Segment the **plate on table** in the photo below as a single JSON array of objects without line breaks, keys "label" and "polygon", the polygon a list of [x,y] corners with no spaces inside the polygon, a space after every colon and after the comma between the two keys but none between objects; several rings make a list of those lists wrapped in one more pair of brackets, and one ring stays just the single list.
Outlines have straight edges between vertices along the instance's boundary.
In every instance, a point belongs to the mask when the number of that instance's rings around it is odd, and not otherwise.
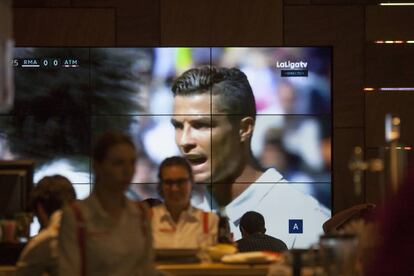
[{"label": "plate on table", "polygon": [[255,251],[251,252],[246,252],[229,255],[223,256],[221,260],[223,263],[234,264],[264,264],[276,262],[279,262],[283,260],[283,258],[282,254],[278,253],[270,252],[258,251]]}]

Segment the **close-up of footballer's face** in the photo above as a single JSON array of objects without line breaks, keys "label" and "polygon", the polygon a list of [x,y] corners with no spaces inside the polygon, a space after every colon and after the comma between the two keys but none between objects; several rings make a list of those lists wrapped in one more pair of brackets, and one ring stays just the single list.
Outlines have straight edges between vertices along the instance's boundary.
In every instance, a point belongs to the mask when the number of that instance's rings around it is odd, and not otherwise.
[{"label": "close-up of footballer's face", "polygon": [[236,125],[232,125],[227,115],[220,113],[217,106],[221,99],[219,95],[215,95],[211,96],[209,92],[196,94],[175,96],[173,109],[174,115],[171,121],[175,129],[175,139],[181,153],[190,163],[192,167],[196,183],[217,183],[236,174],[242,157],[242,140],[240,134],[239,129]]}]

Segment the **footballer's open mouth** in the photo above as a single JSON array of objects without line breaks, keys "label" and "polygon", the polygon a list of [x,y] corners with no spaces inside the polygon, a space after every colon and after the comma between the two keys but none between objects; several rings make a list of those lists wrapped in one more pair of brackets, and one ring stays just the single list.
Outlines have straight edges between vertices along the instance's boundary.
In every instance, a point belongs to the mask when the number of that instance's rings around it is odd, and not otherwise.
[{"label": "footballer's open mouth", "polygon": [[205,155],[199,154],[189,154],[185,155],[185,156],[187,160],[188,160],[191,165],[193,169],[194,173],[201,171],[207,163],[207,158]]}]

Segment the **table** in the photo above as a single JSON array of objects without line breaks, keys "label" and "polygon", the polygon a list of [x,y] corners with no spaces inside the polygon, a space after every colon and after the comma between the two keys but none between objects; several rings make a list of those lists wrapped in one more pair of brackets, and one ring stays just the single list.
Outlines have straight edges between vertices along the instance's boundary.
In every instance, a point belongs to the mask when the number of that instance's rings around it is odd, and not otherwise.
[{"label": "table", "polygon": [[254,265],[234,264],[212,263],[197,263],[193,264],[160,264],[155,267],[161,271],[166,272],[172,275],[182,276],[187,275],[196,275],[205,276],[209,275],[220,276],[263,276],[267,275],[268,265]]},{"label": "table", "polygon": [[[169,273],[169,275],[180,276],[187,276],[189,275],[194,276],[196,275],[205,276],[267,276],[269,265],[241,265],[217,263],[198,263],[196,264],[159,264],[156,266],[158,270]],[[15,276],[15,266],[0,266],[0,276]],[[311,276],[318,275],[322,272],[320,268],[315,273],[313,269],[305,268],[301,270],[303,276]],[[292,274],[291,269],[284,265],[280,264],[281,268],[288,272],[287,276]]]},{"label": "table", "polygon": [[15,274],[15,267],[13,266],[0,266],[0,276],[14,276]]},{"label": "table", "polygon": [[[197,263],[195,264],[159,264],[155,267],[162,272],[166,272],[170,275],[177,276],[225,276],[268,276],[269,265],[254,265],[213,263]],[[302,268],[301,275],[304,276],[309,276],[322,275],[322,268],[319,267],[315,269],[307,267]],[[275,268],[284,272],[276,275],[292,275],[292,270],[289,266],[282,264],[277,264]]]}]

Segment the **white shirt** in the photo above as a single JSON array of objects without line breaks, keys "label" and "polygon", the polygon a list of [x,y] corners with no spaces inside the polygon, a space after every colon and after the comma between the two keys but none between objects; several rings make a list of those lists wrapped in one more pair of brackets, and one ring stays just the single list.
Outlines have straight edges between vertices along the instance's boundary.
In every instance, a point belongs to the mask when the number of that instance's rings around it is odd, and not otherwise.
[{"label": "white shirt", "polygon": [[[241,235],[239,227],[239,222],[242,215],[249,211],[255,211],[263,215],[265,220],[266,234],[282,240],[286,244],[288,248],[308,248],[319,240],[319,236],[323,233],[322,225],[330,216],[330,211],[324,207],[313,197],[303,193],[295,187],[295,185],[283,179],[282,175],[273,168],[266,170],[261,176],[236,198],[226,206],[225,211],[230,221],[230,228],[235,240],[241,239]],[[289,220],[303,220],[303,234],[298,234],[289,233]],[[197,207],[207,210],[212,207],[205,207],[208,201],[205,196],[203,200],[198,202]]]},{"label": "white shirt", "polygon": [[[164,204],[162,204],[152,208],[152,230],[154,243],[154,247],[158,249],[179,248],[193,249],[208,245],[212,245],[216,242],[218,229],[218,216],[213,213],[207,213],[190,205],[189,208],[181,213],[176,224]],[[206,213],[208,222],[205,225],[203,213]],[[205,232],[204,227],[208,227],[207,228]]]},{"label": "white shirt", "polygon": [[[77,203],[84,219],[86,228],[86,235],[85,239],[86,246],[85,250],[86,256],[86,275],[91,276],[95,275],[110,276],[114,275],[119,276],[154,275],[153,264],[153,255],[152,238],[148,213],[146,221],[143,219],[148,210],[140,210],[135,202],[127,200],[126,205],[119,218],[115,220],[108,214],[104,210],[95,194],[94,192],[86,199]],[[66,276],[81,275],[81,265],[80,248],[78,243],[77,228],[78,223],[75,217],[73,210],[69,208],[64,208],[59,236],[59,276]]]},{"label": "white shirt", "polygon": [[55,211],[50,217],[48,226],[32,239],[30,241],[24,248],[16,265],[16,276],[21,276],[25,275],[30,276],[42,275],[46,272],[52,276],[58,275],[58,249],[57,240],[62,212],[60,211]]},{"label": "white shirt", "polygon": [[[266,234],[282,240],[290,248],[308,248],[319,240],[319,235],[323,234],[322,224],[331,217],[329,210],[319,204],[317,200],[311,196],[304,194],[293,187],[290,183],[285,181],[281,174],[272,168],[267,170],[241,194],[225,207],[226,213],[230,220],[230,228],[234,235],[235,240],[241,238],[239,227],[239,221],[242,215],[249,211],[255,211],[263,215],[265,220]],[[289,233],[289,220],[303,220],[303,233],[299,234],[295,234]]]}]

